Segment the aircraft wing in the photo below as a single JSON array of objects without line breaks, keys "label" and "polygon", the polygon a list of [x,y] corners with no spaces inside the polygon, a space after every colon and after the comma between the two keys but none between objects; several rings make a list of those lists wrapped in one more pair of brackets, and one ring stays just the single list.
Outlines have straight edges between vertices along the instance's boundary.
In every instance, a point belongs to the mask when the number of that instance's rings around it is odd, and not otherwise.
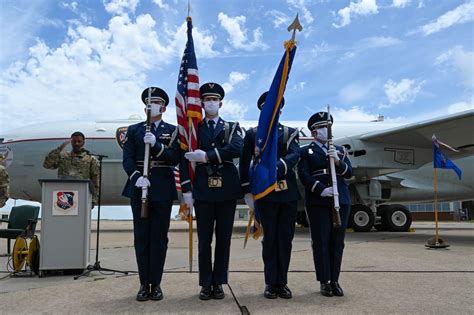
[{"label": "aircraft wing", "polygon": [[459,153],[453,154],[447,150],[444,151],[454,157],[462,157],[474,153],[474,110],[469,110],[442,118],[432,119],[382,131],[368,133],[360,136],[360,140],[366,142],[390,144],[405,147],[415,147],[425,149],[430,149],[432,145],[431,139],[433,134],[441,141],[448,144],[453,147],[460,149]]},{"label": "aircraft wing", "polygon": [[370,132],[342,139],[336,139],[337,144],[345,145],[348,149],[356,180],[362,181],[385,175],[392,174],[404,170],[417,169],[424,165],[433,161],[432,140],[433,133],[441,141],[461,151],[455,153],[447,149],[443,150],[453,159],[474,155],[474,109],[445,117],[433,119],[380,131]]}]

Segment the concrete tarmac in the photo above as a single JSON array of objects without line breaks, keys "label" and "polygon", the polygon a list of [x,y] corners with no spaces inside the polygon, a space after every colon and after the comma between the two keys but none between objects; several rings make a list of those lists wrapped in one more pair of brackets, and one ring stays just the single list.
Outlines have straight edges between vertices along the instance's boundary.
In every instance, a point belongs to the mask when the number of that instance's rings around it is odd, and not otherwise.
[{"label": "concrete tarmac", "polygon": [[[451,245],[448,249],[438,250],[425,249],[426,239],[434,236],[434,224],[430,222],[414,223],[415,232],[400,233],[380,232],[358,233],[347,233],[345,251],[340,282],[345,292],[345,296],[328,298],[320,295],[314,271],[309,232],[307,228],[298,228],[294,239],[288,286],[293,290],[293,300],[268,300],[263,297],[264,283],[260,241],[249,239],[246,250],[242,248],[246,222],[236,222],[232,242],[229,282],[229,286],[224,286],[226,297],[222,300],[202,301],[198,299],[199,290],[197,268],[197,235],[194,234],[193,274],[188,272],[188,237],[185,222],[172,222],[169,237],[169,245],[162,285],[165,298],[161,301],[136,302],[135,296],[139,283],[137,275],[133,273],[127,276],[94,271],[89,276],[74,280],[71,275],[58,275],[39,278],[22,275],[9,278],[7,273],[0,273],[0,299],[0,313],[131,313],[146,312],[169,313],[205,313],[238,314],[245,310],[252,314],[324,314],[399,313],[474,314],[474,223],[440,223],[440,235]],[[131,222],[104,222],[101,226],[99,259],[102,267],[123,270],[136,270]],[[91,261],[95,262],[95,231],[92,235]],[[8,257],[0,257],[0,271],[6,271]],[[0,240],[0,255],[6,252],[6,242]]]}]

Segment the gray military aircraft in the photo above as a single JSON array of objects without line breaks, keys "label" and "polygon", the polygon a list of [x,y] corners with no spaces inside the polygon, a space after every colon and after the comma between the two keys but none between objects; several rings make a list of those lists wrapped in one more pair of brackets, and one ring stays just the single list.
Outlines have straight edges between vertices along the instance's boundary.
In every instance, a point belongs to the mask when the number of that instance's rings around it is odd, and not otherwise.
[{"label": "gray military aircraft", "polygon": [[[355,231],[369,231],[374,225],[378,230],[407,231],[411,224],[411,214],[402,203],[415,202],[433,202],[433,170],[432,165],[433,155],[431,138],[434,133],[441,140],[461,150],[457,153],[446,152],[463,171],[463,179],[459,180],[454,172],[448,170],[438,171],[438,196],[440,201],[454,201],[474,199],[474,109],[445,117],[409,124],[389,122],[380,119],[369,122],[336,122],[334,126],[335,144],[346,146],[352,163],[354,176],[350,181],[353,206],[350,222]],[[103,162],[102,205],[119,205],[128,204],[128,200],[120,195],[127,177],[122,169],[122,143],[129,125],[141,121],[140,117],[130,117],[130,119],[89,122],[69,121],[33,125],[10,131],[0,137],[0,152],[7,154],[6,165],[11,178],[11,198],[37,201],[41,200],[41,189],[37,179],[42,178],[55,178],[56,172],[42,168],[44,157],[49,151],[58,146],[75,131],[82,131],[86,136],[86,148],[93,153],[109,156]],[[304,121],[288,121],[281,123],[300,129],[300,144],[304,145],[311,143],[312,139]],[[308,225],[302,201],[298,214],[298,223]],[[256,126],[257,122],[246,121],[242,125],[243,129]]]}]

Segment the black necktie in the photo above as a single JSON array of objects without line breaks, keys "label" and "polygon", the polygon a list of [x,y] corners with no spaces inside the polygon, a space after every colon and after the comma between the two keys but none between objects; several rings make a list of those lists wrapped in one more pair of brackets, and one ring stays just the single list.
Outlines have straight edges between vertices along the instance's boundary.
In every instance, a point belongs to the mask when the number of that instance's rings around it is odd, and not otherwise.
[{"label": "black necktie", "polygon": [[208,123],[209,129],[212,137],[213,136],[214,136],[215,127],[214,126],[215,122],[213,120],[209,120]]}]

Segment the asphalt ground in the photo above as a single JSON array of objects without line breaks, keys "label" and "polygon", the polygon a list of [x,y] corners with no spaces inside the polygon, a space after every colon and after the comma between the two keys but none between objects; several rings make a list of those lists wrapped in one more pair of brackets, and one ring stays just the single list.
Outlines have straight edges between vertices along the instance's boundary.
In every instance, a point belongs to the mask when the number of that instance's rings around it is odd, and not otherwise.
[{"label": "asphalt ground", "polygon": [[[414,231],[405,233],[376,232],[362,233],[347,233],[345,251],[340,281],[346,296],[326,298],[320,295],[314,272],[309,231],[305,228],[297,228],[294,240],[289,277],[289,286],[293,292],[293,300],[268,300],[263,297],[264,283],[260,241],[249,239],[246,250],[242,248],[246,222],[236,222],[232,242],[229,285],[224,286],[226,297],[222,300],[201,301],[197,298],[199,292],[197,266],[197,235],[194,234],[193,272],[189,274],[188,257],[188,236],[185,222],[172,222],[169,238],[168,254],[161,286],[165,297],[162,301],[136,302],[135,296],[139,283],[137,274],[131,273],[127,276],[115,273],[93,271],[89,276],[74,280],[71,275],[53,275],[40,278],[26,274],[12,277],[5,273],[8,257],[0,257],[0,297],[0,313],[130,313],[147,312],[170,313],[204,313],[239,314],[246,310],[252,314],[328,314],[407,313],[474,314],[474,223],[440,223],[440,236],[451,245],[448,249],[436,250],[425,248],[426,241],[435,235],[434,224],[430,222],[413,223]],[[99,258],[102,268],[136,271],[131,221],[104,221],[101,225]],[[92,231],[91,262],[95,260],[96,233]],[[0,254],[6,253],[6,242],[0,239]]]}]

